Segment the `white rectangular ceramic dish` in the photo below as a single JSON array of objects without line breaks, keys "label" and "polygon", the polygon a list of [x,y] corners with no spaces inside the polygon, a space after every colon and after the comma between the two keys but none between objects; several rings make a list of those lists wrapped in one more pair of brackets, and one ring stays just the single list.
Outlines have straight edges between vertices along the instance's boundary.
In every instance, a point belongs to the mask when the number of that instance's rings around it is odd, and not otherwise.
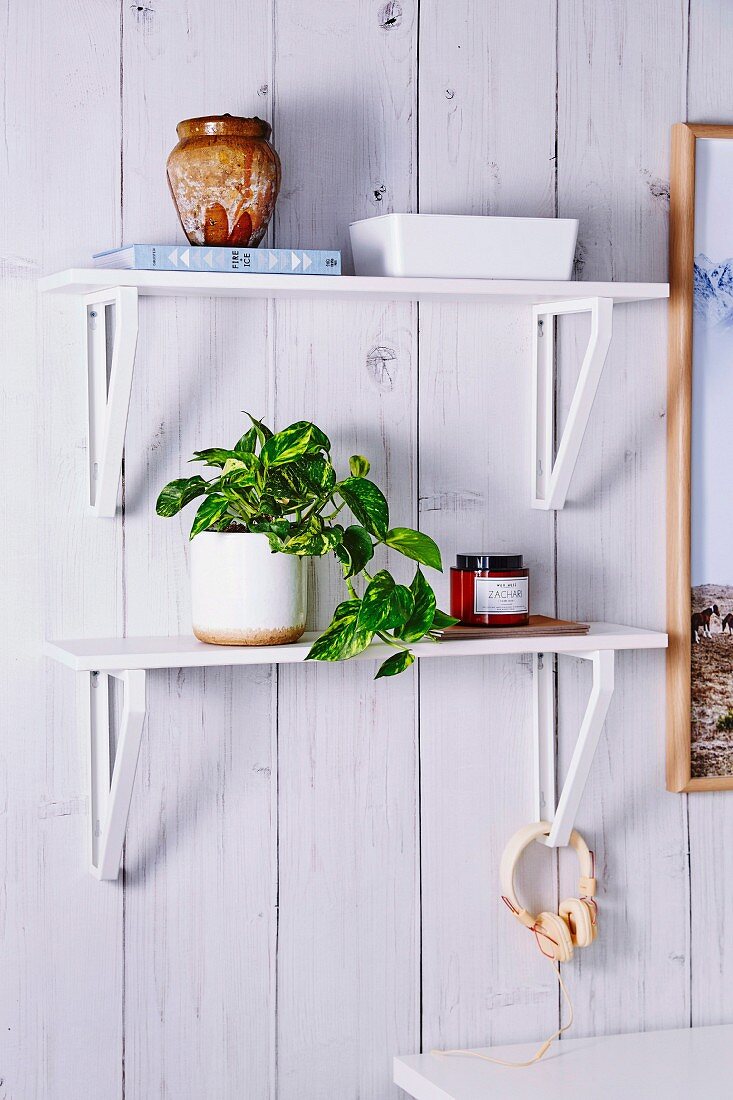
[{"label": "white rectangular ceramic dish", "polygon": [[356,221],[349,226],[356,275],[368,276],[509,279],[540,280],[567,280],[571,279],[578,228],[578,219],[563,219],[393,213]]}]

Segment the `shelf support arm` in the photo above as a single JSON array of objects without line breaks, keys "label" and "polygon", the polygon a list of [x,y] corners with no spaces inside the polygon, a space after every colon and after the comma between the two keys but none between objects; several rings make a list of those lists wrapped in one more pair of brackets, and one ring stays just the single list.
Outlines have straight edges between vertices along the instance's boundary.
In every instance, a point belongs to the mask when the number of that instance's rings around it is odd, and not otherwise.
[{"label": "shelf support arm", "polygon": [[535,819],[552,821],[552,828],[544,843],[551,847],[566,846],[569,840],[614,689],[614,650],[600,650],[566,654],[591,662],[593,678],[590,696],[559,800],[555,804],[555,766],[556,754],[554,669],[546,653],[534,656],[534,704],[533,713],[535,740]]},{"label": "shelf support arm", "polygon": [[[121,286],[89,293],[82,298],[86,330],[89,504],[96,517],[114,517],[116,509],[138,334],[138,290],[134,287]],[[113,324],[108,324],[108,306],[113,314]]]},{"label": "shelf support arm", "polygon": [[[119,874],[123,846],[146,711],[146,673],[142,670],[85,673],[87,696],[87,730],[90,750],[90,872],[100,880],[116,880]],[[115,755],[112,759],[109,684],[110,675],[122,683],[124,694],[122,712]]]},{"label": "shelf support arm", "polygon": [[[606,359],[612,334],[613,298],[593,297],[533,306],[532,433],[532,478],[531,501],[532,507],[546,510],[563,508]],[[555,328],[557,315],[587,312],[591,314],[591,332],[564,429],[555,454],[555,399],[556,353]]]}]

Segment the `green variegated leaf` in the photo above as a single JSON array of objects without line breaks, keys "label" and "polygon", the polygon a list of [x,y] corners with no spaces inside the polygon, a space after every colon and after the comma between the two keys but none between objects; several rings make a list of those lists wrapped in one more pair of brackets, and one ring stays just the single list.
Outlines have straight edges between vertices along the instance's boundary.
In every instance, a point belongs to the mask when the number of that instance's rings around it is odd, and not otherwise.
[{"label": "green variegated leaf", "polygon": [[388,531],[385,540],[386,544],[412,559],[442,572],[442,562],[439,548],[433,540],[425,534],[409,528],[399,527]]},{"label": "green variegated leaf", "polygon": [[404,671],[413,664],[415,659],[413,654],[408,651],[400,651],[387,658],[380,666],[375,676],[375,679],[397,675]]},{"label": "green variegated leaf", "polygon": [[386,625],[384,620],[390,616],[391,610],[390,599],[395,589],[395,581],[387,570],[380,570],[368,584],[363,596],[360,617],[362,625],[376,631]]},{"label": "green variegated leaf", "polygon": [[336,480],[335,469],[329,460],[319,456],[307,454],[295,462],[289,467],[307,490],[322,495],[330,492],[334,487]]},{"label": "green variegated leaf", "polygon": [[401,626],[408,621],[412,614],[414,607],[414,598],[410,589],[403,585],[396,585],[391,598],[395,610],[395,614],[399,616],[399,621],[397,625]]},{"label": "green variegated leaf", "polygon": [[266,443],[268,439],[272,437],[273,433],[269,427],[268,427],[262,422],[253,417],[250,413],[245,411],[245,415],[249,418],[261,447]]},{"label": "green variegated leaf", "polygon": [[322,532],[321,526],[317,522],[308,524],[305,528],[296,526],[288,537],[283,540],[283,552],[301,556],[310,556],[312,552],[312,547],[320,546],[320,540]]},{"label": "green variegated leaf", "polygon": [[216,494],[212,494],[207,496],[198,509],[190,535],[190,539],[213,526],[223,515],[227,510],[229,502],[226,496]]},{"label": "green variegated leaf", "polygon": [[373,482],[361,477],[351,477],[336,485],[336,489],[353,513],[361,525],[383,542],[389,526],[389,511],[387,501],[379,489]]},{"label": "green variegated leaf", "polygon": [[315,499],[326,500],[335,483],[335,472],[330,462],[322,457],[314,455],[306,455],[281,466],[271,466],[267,469],[264,492],[281,503],[302,508],[313,503]]},{"label": "green variegated leaf", "polygon": [[356,598],[343,602],[337,607],[330,625],[313,644],[307,655],[306,660],[315,660],[332,661],[339,660],[351,639],[358,616],[361,601]]},{"label": "green variegated leaf", "polygon": [[240,458],[230,458],[225,463],[222,469],[222,476],[225,476],[235,470],[242,470],[246,468]]},{"label": "green variegated leaf", "polygon": [[441,630],[453,625],[455,625],[461,620],[451,617],[439,609],[436,608],[430,630]]},{"label": "green variegated leaf", "polygon": [[237,454],[254,453],[256,449],[257,439],[257,429],[254,426],[248,429],[235,445],[234,450]]},{"label": "green variegated leaf", "polygon": [[344,532],[342,546],[344,554],[339,555],[339,559],[345,567],[345,577],[349,578],[361,572],[372,558],[374,551],[374,545],[371,537],[364,527],[357,525],[350,525]]},{"label": "green variegated leaf", "polygon": [[370,642],[374,633],[402,626],[410,615],[414,601],[411,592],[403,586],[395,584],[394,580],[385,569],[375,575],[368,585],[362,598],[361,607],[354,640],[360,649]]},{"label": "green variegated leaf", "polygon": [[282,552],[302,556],[321,556],[336,548],[341,543],[343,536],[343,528],[338,525],[327,527],[319,516],[313,516],[306,524],[292,525],[290,535],[282,540],[282,544],[278,548]]},{"label": "green variegated leaf", "polygon": [[395,631],[396,635],[407,642],[414,642],[423,637],[432,628],[436,606],[436,600],[433,590],[418,568],[410,587],[414,601],[413,609],[409,618],[403,626]]},{"label": "green variegated leaf", "polygon": [[322,450],[328,453],[331,448],[331,442],[325,433],[313,423],[306,421],[299,421],[290,426],[292,428],[310,428],[311,432],[310,443],[308,449],[310,451]]},{"label": "green variegated leaf", "polygon": [[358,455],[354,455],[349,458],[349,466],[352,477],[366,477],[370,469],[370,463],[364,456]]},{"label": "green variegated leaf", "polygon": [[229,460],[241,461],[242,455],[233,450],[222,448],[209,448],[199,452],[195,452],[191,462],[199,461],[208,466],[214,466],[223,468]]},{"label": "green variegated leaf", "polygon": [[337,559],[342,565],[344,577],[346,577],[350,568],[351,562],[350,556],[348,552],[342,544],[334,547],[334,553]]},{"label": "green variegated leaf", "polygon": [[167,484],[160,493],[156,505],[156,511],[159,516],[166,517],[171,517],[175,515],[190,502],[207,491],[207,482],[199,475],[190,478],[178,479]]},{"label": "green variegated leaf", "polygon": [[242,467],[230,469],[228,472],[226,466],[217,482],[217,489],[222,489],[227,488],[231,490],[238,489],[247,489],[254,485],[256,481],[256,476],[253,470]]},{"label": "green variegated leaf", "polygon": [[249,484],[254,484],[255,480],[255,473],[259,465],[259,460],[254,454],[243,453],[227,459],[222,469],[222,475],[226,475],[234,471],[238,471],[242,470],[248,472],[251,478]]},{"label": "green variegated leaf", "polygon": [[343,542],[344,530],[342,526],[336,524],[334,525],[325,527],[323,534],[327,540],[331,549],[334,549]]},{"label": "green variegated leaf", "polygon": [[302,455],[307,451],[312,438],[313,430],[313,424],[296,424],[284,429],[271,437],[262,448],[260,458],[265,466],[277,466],[285,464]]}]

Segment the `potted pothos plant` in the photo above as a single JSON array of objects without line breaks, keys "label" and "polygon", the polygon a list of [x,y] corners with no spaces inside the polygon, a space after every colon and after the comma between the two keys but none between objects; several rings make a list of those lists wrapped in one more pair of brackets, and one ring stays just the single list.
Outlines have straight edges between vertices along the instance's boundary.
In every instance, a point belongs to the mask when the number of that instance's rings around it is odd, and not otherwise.
[{"label": "potted pothos plant", "polygon": [[[434,592],[421,567],[443,570],[439,548],[428,535],[407,527],[391,527],[387,499],[368,475],[371,464],[360,454],[349,458],[349,476],[338,480],[327,435],[313,423],[302,420],[274,434],[266,425],[248,414],[251,426],[231,449],[214,447],[195,453],[193,460],[219,471],[210,481],[199,475],[169,482],[158,495],[157,514],[171,518],[196,499],[201,499],[190,532],[193,630],[201,640],[221,644],[279,644],[299,639],[306,626],[306,558],[334,554],[341,568],[348,597],[336,607],[331,623],[310,648],[307,659],[327,661],[345,660],[363,651],[376,637],[396,650],[378,667],[377,677],[396,675],[415,661],[409,646],[422,639],[436,640],[438,631],[457,621],[437,609]],[[388,569],[371,572],[369,567],[378,545],[390,547],[418,564],[410,586],[397,583]],[[356,522],[343,518],[347,509]]]}]

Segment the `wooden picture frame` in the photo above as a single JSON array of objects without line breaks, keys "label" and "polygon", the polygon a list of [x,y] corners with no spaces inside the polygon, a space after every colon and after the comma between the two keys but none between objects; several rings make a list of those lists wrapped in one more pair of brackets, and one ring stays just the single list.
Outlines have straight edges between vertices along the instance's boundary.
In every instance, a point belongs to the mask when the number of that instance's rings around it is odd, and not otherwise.
[{"label": "wooden picture frame", "polygon": [[[667,596],[669,647],[667,657],[667,788],[674,792],[733,789],[733,766],[730,774],[693,775],[692,729],[693,725],[692,523],[693,401],[694,298],[696,223],[696,169],[699,142],[712,139],[733,139],[733,126],[677,123],[672,129],[670,196],[670,275],[667,434]],[[723,450],[720,461],[727,461]]]}]

